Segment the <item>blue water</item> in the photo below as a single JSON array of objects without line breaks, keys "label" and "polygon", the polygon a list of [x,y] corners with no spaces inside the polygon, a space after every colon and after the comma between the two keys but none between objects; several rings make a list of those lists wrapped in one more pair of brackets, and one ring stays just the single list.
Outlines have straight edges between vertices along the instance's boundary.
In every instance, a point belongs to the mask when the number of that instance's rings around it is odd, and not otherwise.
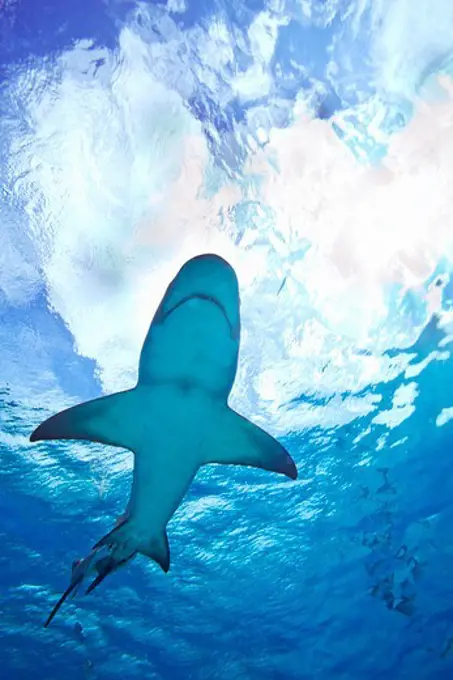
[{"label": "blue water", "polygon": [[[0,183],[1,187],[0,314],[0,678],[23,680],[139,678],[248,679],[453,678],[452,543],[453,518],[451,465],[453,384],[451,186],[453,181],[452,10],[449,2],[365,1],[171,2],[4,0],[0,4]],[[173,564],[167,576],[144,557],[112,576],[90,596],[66,604],[48,630],[41,626],[68,581],[72,561],[83,556],[125,510],[133,461],[127,452],[71,442],[31,445],[27,439],[37,424],[63,407],[134,385],[141,342],[166,285],[185,259],[205,250],[220,252],[235,266],[241,287],[243,335],[233,406],[284,442],[297,464],[300,478],[294,483],[254,469],[202,469],[168,529]]]}]

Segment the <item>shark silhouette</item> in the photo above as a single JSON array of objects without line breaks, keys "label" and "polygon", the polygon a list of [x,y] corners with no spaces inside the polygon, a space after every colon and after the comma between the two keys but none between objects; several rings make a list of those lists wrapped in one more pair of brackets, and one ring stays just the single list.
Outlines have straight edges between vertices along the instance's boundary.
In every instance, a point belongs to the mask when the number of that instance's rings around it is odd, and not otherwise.
[{"label": "shark silhouette", "polygon": [[[75,564],[70,585],[55,607],[45,625],[47,626],[67,596],[77,589],[87,573],[97,573],[87,592],[91,591],[107,576],[139,553],[152,559],[167,573],[171,564],[166,526],[180,504],[200,466],[212,463],[251,466],[297,478],[297,469],[287,450],[267,433],[228,407],[228,399],[236,376],[240,338],[240,304],[238,282],[234,269],[220,256],[205,253],[187,261],[169,285],[152,321],[141,352],[137,385],[132,389],[86,402],[58,413],[40,424],[30,437],[31,441],[64,439],[85,440],[128,449],[134,453],[134,467],[130,499],[125,513],[114,528],[95,545],[88,557]],[[109,555],[96,561],[99,551],[106,548]]]}]

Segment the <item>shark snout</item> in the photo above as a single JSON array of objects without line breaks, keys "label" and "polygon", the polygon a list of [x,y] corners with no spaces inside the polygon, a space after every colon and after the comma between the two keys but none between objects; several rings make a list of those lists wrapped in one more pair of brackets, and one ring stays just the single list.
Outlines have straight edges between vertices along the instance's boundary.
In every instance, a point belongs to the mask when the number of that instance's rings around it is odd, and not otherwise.
[{"label": "shark snout", "polygon": [[184,264],[170,285],[163,302],[162,311],[164,319],[174,311],[190,300],[197,299],[213,303],[222,311],[234,333],[238,332],[240,322],[239,315],[239,292],[238,281],[234,269],[226,260],[216,254],[204,254],[193,258]]}]

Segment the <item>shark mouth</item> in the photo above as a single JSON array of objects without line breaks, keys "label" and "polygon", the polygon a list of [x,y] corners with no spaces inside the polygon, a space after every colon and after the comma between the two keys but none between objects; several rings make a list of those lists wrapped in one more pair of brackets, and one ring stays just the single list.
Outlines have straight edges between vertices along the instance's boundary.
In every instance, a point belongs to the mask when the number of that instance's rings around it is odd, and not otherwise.
[{"label": "shark mouth", "polygon": [[162,322],[166,319],[175,311],[182,306],[187,302],[193,299],[199,299],[204,300],[210,302],[218,307],[222,313],[229,327],[231,336],[233,339],[237,339],[237,333],[234,328],[229,318],[225,308],[221,302],[214,297],[201,293],[196,293],[183,298],[171,308],[163,315]]}]

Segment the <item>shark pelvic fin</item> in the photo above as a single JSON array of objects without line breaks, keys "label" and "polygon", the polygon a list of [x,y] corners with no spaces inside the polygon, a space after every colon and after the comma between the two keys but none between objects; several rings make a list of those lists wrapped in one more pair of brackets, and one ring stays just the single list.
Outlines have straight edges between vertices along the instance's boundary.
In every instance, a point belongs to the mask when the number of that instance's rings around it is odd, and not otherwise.
[{"label": "shark pelvic fin", "polygon": [[[93,546],[93,550],[97,550],[103,546],[107,546],[110,551],[111,558],[115,560],[117,564],[121,564],[135,556],[138,552],[150,558],[158,564],[165,573],[169,572],[170,564],[170,554],[167,534],[165,530],[157,537],[147,538],[137,531],[133,523],[126,518]],[[96,585],[102,580],[101,578]]]},{"label": "shark pelvic fin", "polygon": [[210,448],[212,455],[204,463],[215,463],[251,466],[265,470],[286,475],[292,479],[297,479],[297,467],[285,448],[269,434],[228,407],[222,410]]},{"label": "shark pelvic fin", "polygon": [[124,413],[128,411],[132,399],[132,390],[89,401],[67,409],[47,419],[34,430],[30,437],[31,442],[45,440],[66,439],[85,440],[129,449],[130,443],[125,432],[124,421]]},{"label": "shark pelvic fin", "polygon": [[170,553],[168,539],[166,531],[165,530],[159,538],[160,539],[155,539],[148,542],[147,546],[140,548],[139,552],[149,557],[157,563],[166,574],[170,568]]}]

